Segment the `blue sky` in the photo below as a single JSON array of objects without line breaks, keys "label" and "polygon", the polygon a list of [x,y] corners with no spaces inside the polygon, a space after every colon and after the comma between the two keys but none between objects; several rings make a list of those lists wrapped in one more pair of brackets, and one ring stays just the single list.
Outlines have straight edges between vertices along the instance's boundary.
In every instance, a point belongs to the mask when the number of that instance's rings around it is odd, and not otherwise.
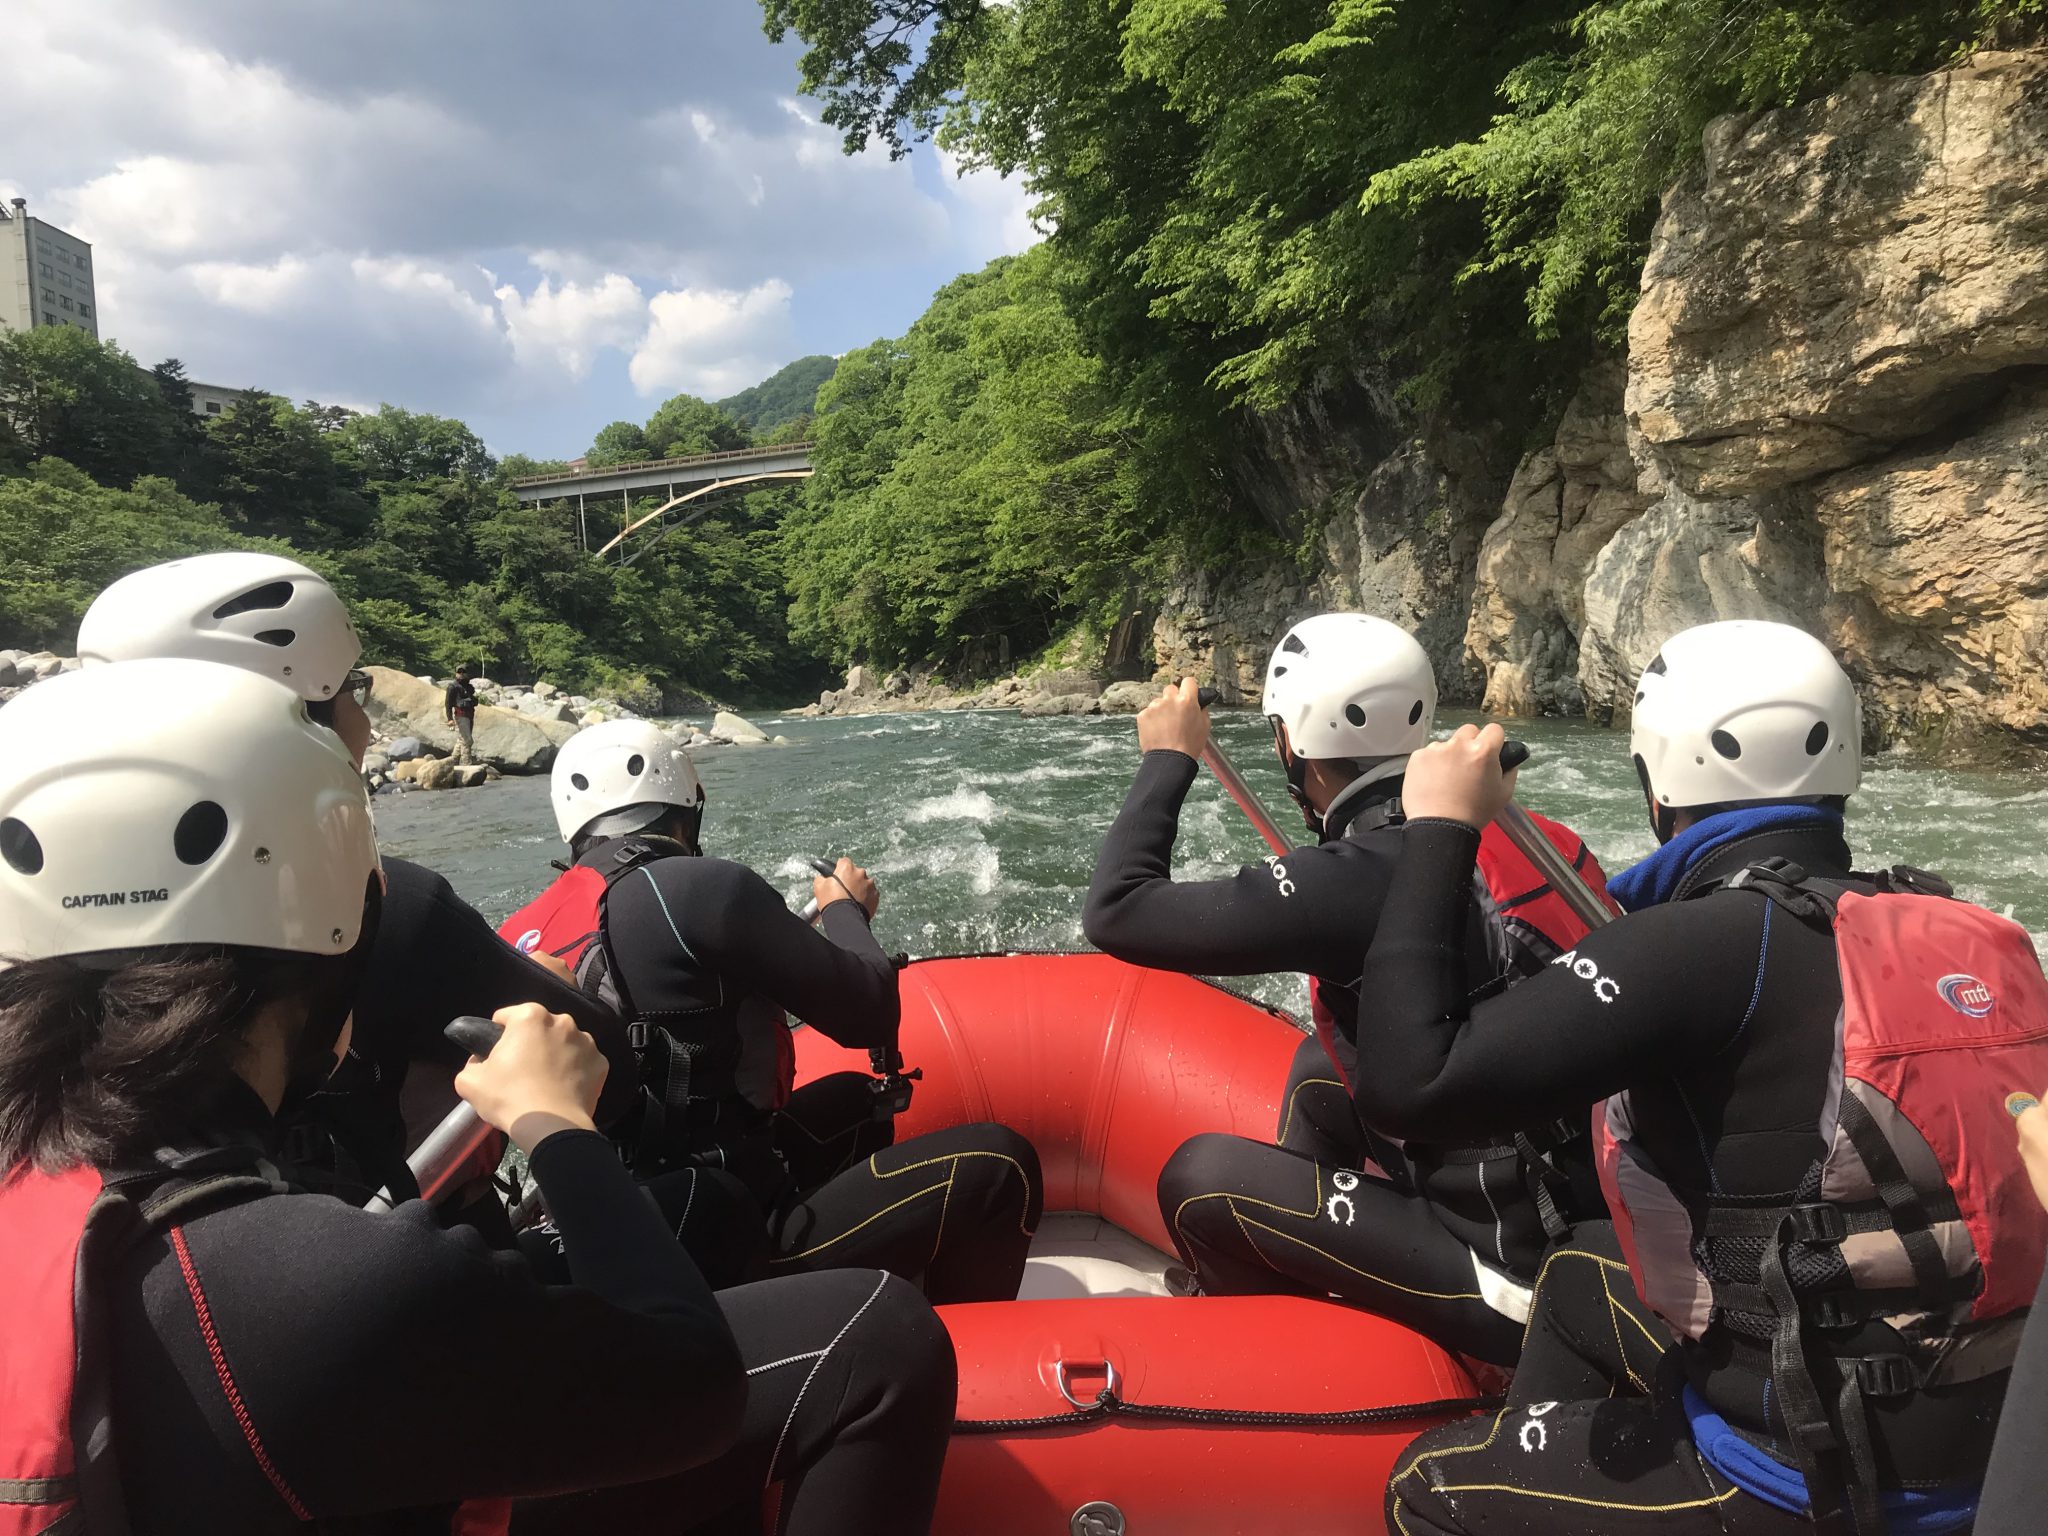
[{"label": "blue sky", "polygon": [[1025,192],[982,172],[966,176],[929,146],[893,165],[882,152],[846,158],[812,102],[796,97],[798,46],[769,44],[753,0],[287,0],[210,0],[199,6],[136,0],[8,0],[8,85],[0,95],[0,191],[94,243],[102,330],[146,363],[177,355],[196,379],[363,407],[382,401],[465,418],[497,451],[572,456],[610,419],[643,419],[671,392],[729,395],[805,352],[836,353],[903,330],[943,282],[1033,240]]}]

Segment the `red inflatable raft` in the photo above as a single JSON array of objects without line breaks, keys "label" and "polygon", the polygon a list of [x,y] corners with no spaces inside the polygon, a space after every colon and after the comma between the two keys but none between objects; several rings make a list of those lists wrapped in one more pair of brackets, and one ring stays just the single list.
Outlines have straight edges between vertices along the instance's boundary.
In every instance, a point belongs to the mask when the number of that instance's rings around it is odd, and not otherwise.
[{"label": "red inflatable raft", "polygon": [[[1290,1297],[1170,1298],[1159,1279],[1171,1250],[1154,1194],[1160,1168],[1186,1137],[1209,1130],[1270,1139],[1299,1030],[1286,1016],[1194,979],[1131,967],[1103,955],[957,957],[916,962],[903,973],[902,1055],[925,1075],[898,1129],[903,1136],[967,1121],[999,1120],[1031,1138],[1043,1161],[1047,1211],[1019,1301],[941,1308],[960,1358],[959,1431],[949,1454],[936,1527],[941,1536],[1207,1536],[1381,1531],[1380,1490],[1400,1449],[1443,1414],[1397,1414],[1376,1422],[1314,1423],[1313,1417],[1469,1398],[1474,1386],[1456,1361],[1420,1335],[1344,1305]],[[866,1059],[804,1029],[797,1032],[799,1080],[866,1067]],[[1136,1411],[1087,1414],[1106,1385]]]}]

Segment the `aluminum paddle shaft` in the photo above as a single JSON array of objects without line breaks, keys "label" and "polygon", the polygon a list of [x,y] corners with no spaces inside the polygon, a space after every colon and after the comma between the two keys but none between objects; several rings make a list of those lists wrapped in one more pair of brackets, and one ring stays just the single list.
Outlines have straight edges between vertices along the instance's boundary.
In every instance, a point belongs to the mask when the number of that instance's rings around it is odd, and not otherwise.
[{"label": "aluminum paddle shaft", "polygon": [[[1202,753],[1202,762],[1237,805],[1255,830],[1275,854],[1286,856],[1294,847],[1251,788],[1212,736]],[[1198,691],[1198,701],[1205,711],[1220,700],[1220,692],[1211,686]]]}]

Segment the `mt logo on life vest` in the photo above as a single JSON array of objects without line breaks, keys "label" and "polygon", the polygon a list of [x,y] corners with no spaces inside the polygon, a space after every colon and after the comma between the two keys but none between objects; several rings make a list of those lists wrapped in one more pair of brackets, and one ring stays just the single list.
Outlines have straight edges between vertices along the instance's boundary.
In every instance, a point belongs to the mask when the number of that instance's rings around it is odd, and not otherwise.
[{"label": "mt logo on life vest", "polygon": [[1995,1004],[1995,998],[1990,988],[1974,976],[1964,973],[1951,973],[1940,978],[1936,984],[1936,990],[1943,1000],[1958,1012],[1972,1018],[1983,1018],[1991,1013]]},{"label": "mt logo on life vest", "polygon": [[543,936],[541,928],[529,928],[514,941],[512,947],[521,953],[531,955],[539,946]]}]

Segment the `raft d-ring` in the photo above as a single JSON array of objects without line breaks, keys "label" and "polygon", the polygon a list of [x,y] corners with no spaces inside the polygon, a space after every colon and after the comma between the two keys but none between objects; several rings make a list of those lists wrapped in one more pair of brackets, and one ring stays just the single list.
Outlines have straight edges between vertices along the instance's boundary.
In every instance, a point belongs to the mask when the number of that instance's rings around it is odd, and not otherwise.
[{"label": "raft d-ring", "polygon": [[[1070,1364],[1063,1358],[1055,1363],[1055,1383],[1062,1396],[1075,1408],[1084,1410],[1093,1409],[1099,1405],[1095,1398],[1085,1402],[1076,1396],[1070,1384],[1069,1377]],[[1092,1368],[1099,1365],[1106,1376],[1106,1391],[1112,1396],[1118,1395],[1120,1377],[1113,1363],[1105,1358],[1097,1361],[1079,1363]]]}]

